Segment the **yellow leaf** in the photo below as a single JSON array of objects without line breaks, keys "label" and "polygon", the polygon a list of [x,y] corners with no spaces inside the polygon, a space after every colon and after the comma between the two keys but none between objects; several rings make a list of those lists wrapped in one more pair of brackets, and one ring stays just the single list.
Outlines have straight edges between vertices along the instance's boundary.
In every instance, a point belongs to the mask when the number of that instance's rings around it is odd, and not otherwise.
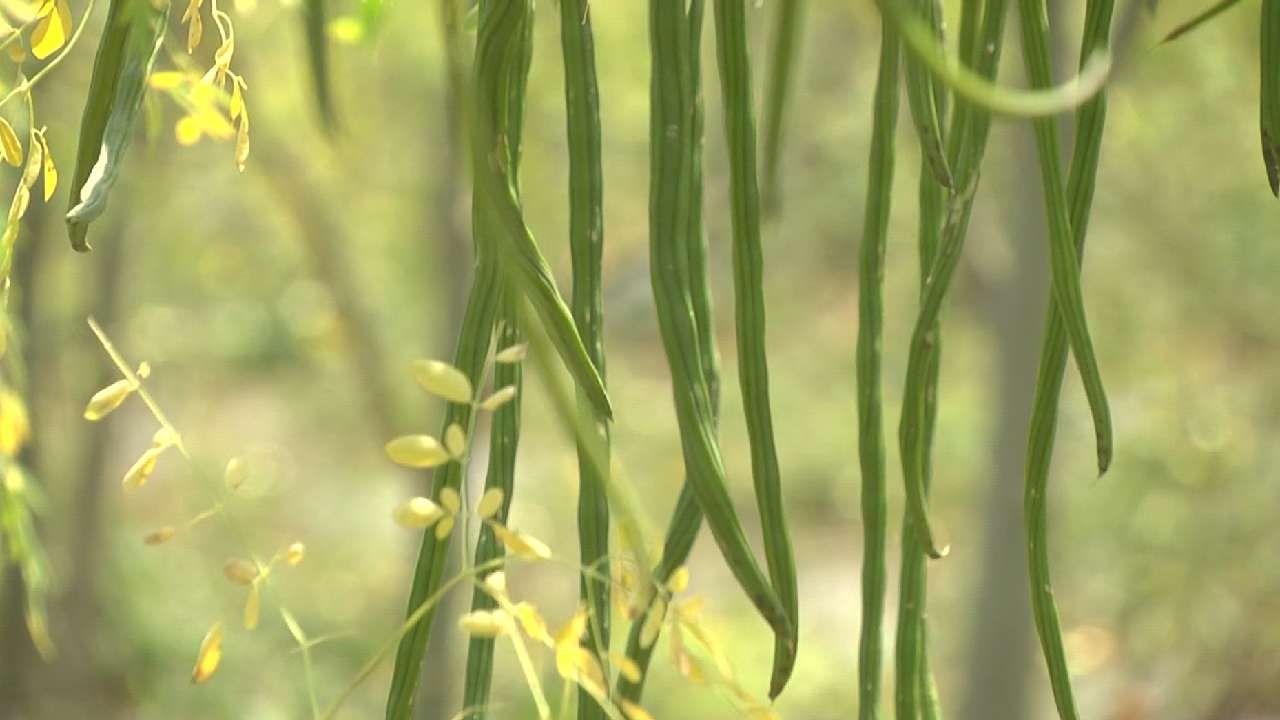
[{"label": "yellow leaf", "polygon": [[247,479],[248,475],[248,470],[247,465],[240,457],[233,457],[228,462],[224,471],[224,482],[226,487],[233,492],[239,489]]},{"label": "yellow leaf", "polygon": [[259,623],[261,599],[258,583],[253,583],[250,587],[243,611],[243,625],[246,630],[254,630]]},{"label": "yellow leaf", "polygon": [[33,187],[38,179],[43,168],[44,158],[44,148],[39,139],[39,134],[33,131],[30,136],[29,146],[30,150],[21,181],[24,186],[28,188]]},{"label": "yellow leaf", "polygon": [[432,394],[457,403],[471,403],[473,396],[472,385],[466,374],[454,366],[438,360],[422,359],[413,362],[411,369],[415,379],[423,389]]},{"label": "yellow leaf", "polygon": [[4,161],[15,167],[19,167],[22,163],[23,157],[23,150],[15,131],[7,120],[0,118],[0,152],[3,156]]},{"label": "yellow leaf", "polygon": [[188,79],[188,74],[180,71],[158,71],[151,74],[149,81],[151,87],[158,90],[170,90],[175,89]]},{"label": "yellow leaf", "polygon": [[293,542],[286,551],[286,562],[291,566],[296,566],[302,563],[305,557],[305,545],[300,542]]},{"label": "yellow leaf", "polygon": [[487,411],[491,412],[514,399],[516,395],[516,390],[515,386],[505,386],[490,395],[478,404],[478,408],[483,411]]},{"label": "yellow leaf", "polygon": [[401,526],[409,528],[425,528],[432,525],[445,516],[444,510],[431,500],[424,497],[414,497],[397,507],[392,514],[394,521]]},{"label": "yellow leaf", "polygon": [[9,211],[8,219],[10,224],[16,227],[17,222],[24,216],[29,206],[30,198],[30,191],[27,185],[20,183],[16,189]]},{"label": "yellow leaf", "polygon": [[666,601],[657,597],[643,623],[639,640],[642,648],[652,647],[657,638],[662,626],[666,611]]},{"label": "yellow leaf", "polygon": [[588,618],[585,609],[581,608],[557,631],[555,638],[555,646],[559,649],[578,646],[582,634],[586,631]]},{"label": "yellow leaf", "polygon": [[527,342],[510,346],[495,354],[494,360],[498,363],[508,364],[522,362],[527,356],[529,347]]},{"label": "yellow leaf", "polygon": [[221,623],[215,623],[207,633],[201,644],[191,678],[193,683],[202,683],[207,681],[216,671],[221,660],[223,636]]},{"label": "yellow leaf", "polygon": [[505,597],[507,591],[506,576],[503,571],[499,570],[491,573],[485,576],[482,582],[487,591],[492,595],[499,598]]},{"label": "yellow leaf", "polygon": [[86,407],[83,416],[86,420],[93,421],[99,420],[120,406],[123,402],[136,388],[126,379],[121,379],[102,389],[93,395]]},{"label": "yellow leaf", "polygon": [[26,443],[30,436],[30,418],[25,404],[19,395],[7,389],[0,391],[0,454],[13,458]]},{"label": "yellow leaf", "polygon": [[55,192],[58,182],[58,172],[44,132],[39,135],[43,151],[43,198],[45,202],[49,201]]},{"label": "yellow leaf", "polygon": [[198,45],[202,37],[202,23],[201,16],[197,13],[191,15],[189,27],[187,48],[190,55]]},{"label": "yellow leaf", "polygon": [[491,519],[500,509],[504,499],[504,491],[500,488],[491,488],[485,492],[477,506],[477,515],[483,519]]},{"label": "yellow leaf", "polygon": [[186,115],[180,119],[175,125],[175,136],[178,143],[183,146],[189,146],[194,144],[200,140],[203,134],[203,130],[200,122],[198,118],[192,115]]},{"label": "yellow leaf", "polygon": [[526,600],[514,605],[515,615],[524,631],[532,639],[550,646],[554,646],[554,642],[549,633],[545,621],[534,606]]},{"label": "yellow leaf", "polygon": [[45,59],[64,46],[70,32],[72,21],[70,10],[66,0],[47,0],[41,7],[41,16],[31,34],[30,41],[32,54],[38,59]]},{"label": "yellow leaf", "polygon": [[341,44],[353,44],[359,42],[364,36],[364,24],[354,16],[343,16],[334,19],[328,23],[327,31],[330,38]]},{"label": "yellow leaf", "polygon": [[176,529],[172,526],[163,526],[147,533],[144,537],[143,540],[146,545],[158,545],[166,542],[176,535]]},{"label": "yellow leaf", "polygon": [[247,112],[242,111],[241,118],[237,132],[235,151],[235,161],[238,171],[243,172],[245,168],[250,151],[249,124]]},{"label": "yellow leaf", "polygon": [[461,629],[473,637],[494,638],[504,633],[510,624],[509,616],[502,610],[485,611],[479,610],[464,614],[459,619],[459,625]]},{"label": "yellow leaf", "polygon": [[682,565],[673,572],[667,584],[669,589],[672,594],[678,594],[687,589],[690,578],[690,574],[687,566]]},{"label": "yellow leaf", "polygon": [[641,669],[635,660],[621,653],[614,651],[610,651],[610,657],[618,669],[621,676],[632,684],[639,683],[641,679]]},{"label": "yellow leaf", "polygon": [[439,496],[440,504],[452,515],[457,514],[461,509],[461,499],[457,491],[450,487],[445,487],[440,490]]},{"label": "yellow leaf", "polygon": [[154,470],[159,457],[164,451],[166,447],[150,447],[142,454],[128,470],[122,480],[122,484],[126,490],[136,489],[145,484]]},{"label": "yellow leaf", "polygon": [[623,712],[628,720],[654,720],[653,716],[636,703],[626,700],[621,700],[619,704]]},{"label": "yellow leaf", "polygon": [[251,585],[259,576],[259,567],[252,561],[240,558],[230,558],[225,562],[223,570],[227,579],[236,584],[243,585]]},{"label": "yellow leaf", "polygon": [[229,117],[233,120],[239,117],[244,105],[242,91],[239,82],[233,82],[231,98],[229,104]]},{"label": "yellow leaf", "polygon": [[467,440],[465,432],[459,423],[452,423],[446,430],[444,437],[444,445],[452,457],[456,460],[461,460],[466,451],[467,444]]},{"label": "yellow leaf", "polygon": [[448,537],[454,527],[455,523],[454,517],[451,515],[440,520],[435,527],[434,533],[437,540],[443,540]]},{"label": "yellow leaf", "polygon": [[426,435],[408,435],[395,438],[385,445],[385,452],[392,461],[403,466],[414,468],[430,468],[445,464],[451,459],[448,451],[433,437]]},{"label": "yellow leaf", "polygon": [[499,540],[510,553],[527,560],[542,560],[549,559],[552,555],[550,548],[539,540],[531,536],[511,530],[499,523],[491,521],[490,526]]}]

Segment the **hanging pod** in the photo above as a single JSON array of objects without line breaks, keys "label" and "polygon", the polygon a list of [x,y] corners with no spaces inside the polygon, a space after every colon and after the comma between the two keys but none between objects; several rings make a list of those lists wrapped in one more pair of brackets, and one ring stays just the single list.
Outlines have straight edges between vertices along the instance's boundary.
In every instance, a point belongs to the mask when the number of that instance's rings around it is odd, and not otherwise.
[{"label": "hanging pod", "polygon": [[[1052,590],[1047,541],[1047,487],[1069,343],[1065,323],[1056,297],[1051,294],[1049,304],[1029,432],[1024,493],[1024,516],[1027,545],[1031,601],[1036,628],[1046,662],[1059,716],[1064,720],[1074,720],[1077,716],[1060,624]],[[1075,121],[1075,139],[1066,190],[1075,263],[1079,263],[1083,254],[1095,183],[1106,112],[1106,97],[1100,94],[1077,110]],[[1081,59],[1108,45],[1114,6],[1113,0],[1091,0],[1087,3],[1081,52]]]},{"label": "hanging pod", "polygon": [[[570,246],[572,261],[572,316],[591,360],[602,380],[605,376],[602,257],[603,251],[603,176],[602,172],[600,108],[590,7],[587,0],[560,0],[560,28],[565,77],[565,100],[569,157]],[[583,394],[579,393],[578,411],[582,419],[581,425],[596,431],[578,438],[579,478],[578,523],[580,562],[585,569],[580,576],[580,604],[589,610],[584,646],[595,653],[597,663],[608,674],[608,652],[611,624],[611,584],[600,577],[609,575],[610,513],[607,492],[608,468],[599,471],[591,459],[593,451],[606,458],[609,453],[609,433],[606,419],[596,412]],[[604,720],[606,712],[586,690],[580,687],[577,706],[579,720]]]},{"label": "hanging pod", "polygon": [[[691,18],[700,18],[702,13],[686,12],[684,0],[650,0],[650,32],[653,62],[651,92],[650,268],[660,330],[672,377],[674,397],[688,479],[713,535],[732,572],[748,596],[781,640],[794,636],[787,612],[752,554],[728,494],[702,362],[689,288],[688,251],[690,228],[690,200],[693,196],[695,141],[692,118],[695,103],[690,24]],[[778,690],[777,673],[770,690]]]},{"label": "hanging pod", "polygon": [[770,70],[764,105],[762,192],[765,214],[776,215],[781,204],[780,167],[785,131],[785,123],[796,72],[797,57],[800,51],[804,17],[808,0],[779,0],[774,3],[774,19],[770,57]]},{"label": "hanging pod", "polygon": [[856,357],[859,462],[861,475],[861,515],[863,523],[863,562],[861,574],[861,598],[862,606],[858,669],[858,711],[860,720],[874,720],[879,717],[886,566],[885,555],[887,528],[881,365],[881,349],[884,317],[883,294],[886,243],[895,167],[895,141],[899,102],[899,78],[900,40],[888,17],[882,17],[878,75],[874,96],[872,132],[864,222],[859,261],[859,318]]},{"label": "hanging pod", "polygon": [[730,174],[730,201],[732,216],[735,321],[739,375],[751,455],[752,473],[764,540],[764,548],[772,587],[785,609],[791,633],[775,635],[774,663],[769,695],[774,697],[782,691],[792,673],[796,652],[798,620],[798,594],[794,553],[786,523],[770,401],[766,345],[766,309],[763,290],[763,256],[756,156],[756,135],[752,94],[751,67],[746,28],[746,0],[714,0],[716,44]]},{"label": "hanging pod", "polygon": [[169,10],[169,2],[156,4],[145,0],[112,0],[94,61],[86,103],[82,118],[74,171],[72,175],[66,219],[71,245],[77,251],[86,252],[91,249],[87,239],[87,226],[105,210],[108,197],[118,177],[122,161],[132,136],[137,113],[142,104],[155,58],[162,43]]},{"label": "hanging pod", "polygon": [[[474,278],[469,293],[453,365],[466,374],[474,388],[479,385],[502,303],[503,290],[514,277],[500,268],[499,228],[495,222],[492,193],[481,193],[482,186],[504,185],[512,198],[517,197],[516,177],[519,161],[520,127],[526,77],[531,50],[528,24],[532,9],[527,1],[483,3],[476,47],[475,84],[491,91],[475,95],[474,116],[483,119],[472,126],[472,141],[475,196],[472,220],[476,257]],[[447,561],[450,534],[441,539],[430,532],[424,533],[406,614],[421,618],[402,636],[396,656],[386,712],[387,720],[407,720],[413,716],[417,686],[435,612],[435,605],[420,611],[440,589]],[[437,501],[443,491],[459,492],[463,477],[463,462],[450,462],[436,470],[433,492]],[[474,410],[469,403],[450,403],[447,407],[442,427],[458,426],[470,437]],[[498,157],[490,157],[490,147],[502,147]],[[499,137],[509,138],[509,142],[499,144]]]},{"label": "hanging pod", "polygon": [[[936,559],[945,555],[945,548],[938,548],[929,523],[924,478],[931,450],[926,439],[930,404],[929,388],[940,313],[963,247],[979,175],[978,171],[985,151],[991,120],[989,111],[957,96],[948,137],[948,153],[957,189],[948,202],[938,248],[923,288],[920,307],[911,339],[899,432],[899,442],[906,494],[908,519],[918,536],[923,552]],[[987,52],[977,52],[976,74],[988,82],[995,77],[1001,55],[1006,9],[1005,0],[988,0],[981,14],[982,19],[975,46]]]},{"label": "hanging pod", "polygon": [[1260,121],[1262,152],[1268,180],[1273,194],[1280,198],[1280,0],[1262,0],[1261,19],[1261,50]]}]

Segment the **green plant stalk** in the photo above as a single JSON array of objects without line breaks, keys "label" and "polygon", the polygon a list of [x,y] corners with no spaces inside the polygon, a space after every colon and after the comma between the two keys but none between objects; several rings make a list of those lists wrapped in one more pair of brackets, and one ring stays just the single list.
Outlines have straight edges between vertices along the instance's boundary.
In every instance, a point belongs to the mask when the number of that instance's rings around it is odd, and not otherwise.
[{"label": "green plant stalk", "polygon": [[337,127],[329,65],[329,54],[325,0],[304,0],[301,10],[303,17],[304,30],[307,47],[307,56],[316,107],[322,126],[326,133],[333,133]]},{"label": "green plant stalk", "polygon": [[[1029,432],[1024,493],[1024,515],[1026,528],[1031,600],[1036,627],[1048,669],[1059,714],[1064,720],[1076,717],[1076,713],[1059,621],[1051,583],[1047,542],[1047,489],[1063,378],[1067,361],[1068,343],[1065,325],[1056,299],[1051,294]],[[1076,262],[1082,259],[1093,195],[1106,113],[1106,97],[1100,94],[1077,111],[1075,140],[1067,187]],[[1087,3],[1081,58],[1108,44],[1114,6],[1114,0],[1091,0]]]},{"label": "green plant stalk", "polygon": [[[1083,299],[1080,262],[1072,234],[1070,212],[1063,182],[1056,121],[1052,118],[1040,118],[1033,121],[1042,178],[1048,222],[1053,294],[1066,328],[1072,353],[1075,358],[1093,417],[1096,440],[1099,476],[1109,468],[1113,449],[1113,433],[1108,402],[1089,333]],[[1030,83],[1035,87],[1047,87],[1052,81],[1052,52],[1049,46],[1049,32],[1045,0],[1019,0],[1025,65]]]},{"label": "green plant stalk", "polygon": [[1260,109],[1260,124],[1263,159],[1270,187],[1274,195],[1280,198],[1280,0],[1262,0],[1260,54],[1261,60]]},{"label": "green plant stalk", "polygon": [[[938,249],[924,285],[920,308],[911,339],[899,432],[899,441],[906,493],[908,518],[926,554],[934,558],[941,558],[946,551],[937,547],[929,524],[924,479],[931,451],[927,436],[934,348],[939,339],[939,315],[962,251],[972,207],[972,200],[980,176],[979,170],[989,134],[991,117],[986,109],[957,96],[948,137],[949,160],[959,189],[950,198]],[[1005,0],[988,0],[982,14],[982,24],[977,36],[977,46],[988,50],[979,53],[975,73],[989,81],[995,77],[1001,55],[1006,9]]]},{"label": "green plant stalk", "polygon": [[[499,263],[511,262],[500,241],[509,228],[499,222],[494,205],[506,198],[514,205],[518,223],[523,227],[515,201],[524,87],[531,52],[530,9],[526,0],[504,3],[485,2],[481,7],[475,73],[476,92],[471,136],[474,177],[473,228],[476,254],[475,273],[464,316],[454,363],[479,387],[499,311],[503,286],[525,277],[513,268],[505,273]],[[388,720],[409,720],[413,714],[417,686],[434,616],[434,605],[402,636],[396,658],[386,713]],[[439,541],[432,532],[425,532],[408,601],[409,612],[415,612],[440,587],[447,562],[449,537]],[[448,463],[435,473],[433,494],[437,501],[444,487],[458,492],[464,475],[461,463]],[[449,403],[442,427],[457,423],[471,437],[473,410],[470,404]],[[506,187],[505,194],[488,189],[496,184]]]},{"label": "green plant stalk", "polygon": [[786,612],[790,632],[775,634],[774,662],[769,694],[772,699],[781,693],[794,669],[798,638],[798,591],[794,552],[787,527],[770,403],[766,345],[766,307],[763,289],[763,253],[761,244],[759,191],[757,182],[756,137],[746,19],[746,0],[714,0],[716,43],[730,171],[730,199],[732,217],[735,312],[739,375],[751,453],[751,465],[770,581]]},{"label": "green plant stalk", "polygon": [[[515,398],[497,409],[492,415],[491,436],[485,490],[498,489],[503,492],[503,501],[494,519],[506,525],[514,492],[514,472],[520,432],[520,417],[523,389],[522,369],[520,363],[498,363],[494,370],[494,388],[516,387]],[[493,638],[472,637],[469,642],[464,685],[464,707],[474,708],[463,716],[463,720],[482,720],[486,716],[492,680],[495,643]],[[514,293],[504,290],[498,322],[497,349],[506,348],[520,343],[519,319],[513,298]],[[474,566],[483,566],[505,554],[491,527],[486,524],[481,526],[474,554]],[[494,598],[480,587],[473,589],[472,610],[492,610],[497,606]]]},{"label": "green plant stalk", "polygon": [[[606,378],[602,298],[603,208],[600,108],[591,17],[587,0],[560,0],[561,41],[565,72],[565,96],[570,168],[570,241],[573,273],[572,310],[577,329],[601,378]],[[607,457],[610,449],[607,420],[594,411],[585,395],[579,391],[578,411],[588,426],[598,428],[598,435],[578,439],[579,473],[578,526],[581,565],[609,575],[609,509],[606,478],[596,474],[586,442],[597,445],[596,451]],[[608,678],[608,649],[610,641],[610,583],[589,577],[585,571],[580,577],[580,601],[591,613],[585,645],[596,652],[597,660]],[[602,720],[607,714],[589,693],[579,687],[578,720]]]},{"label": "green plant stalk", "polygon": [[[908,53],[904,58],[905,72],[909,105],[922,153],[939,183],[948,188],[953,186],[952,174],[947,160],[942,131],[942,120],[946,113],[936,105],[935,81],[923,59],[917,53]],[[910,14],[930,29],[936,43],[941,46],[943,42],[943,18],[939,0],[909,0]]]},{"label": "green plant stalk", "polygon": [[1212,6],[1176,27],[1164,37],[1163,42],[1168,42],[1176,39],[1189,32],[1196,29],[1226,10],[1236,5],[1240,0],[1221,0]]},{"label": "green plant stalk", "polygon": [[858,451],[861,475],[861,514],[863,525],[863,562],[861,580],[862,606],[858,670],[858,711],[860,720],[878,720],[881,689],[882,631],[885,591],[887,522],[881,367],[883,304],[884,256],[890,212],[895,161],[895,134],[899,105],[899,78],[900,40],[890,20],[882,16],[879,67],[875,94],[866,207],[859,268],[859,322],[856,354],[857,402],[859,425]]},{"label": "green plant stalk", "polygon": [[[693,107],[690,114],[692,130],[690,201],[686,219],[689,227],[688,241],[685,245],[688,282],[687,288],[698,345],[698,360],[703,374],[713,427],[718,427],[720,399],[720,362],[715,340],[714,316],[710,286],[707,276],[707,245],[702,226],[703,193],[702,160],[705,114],[701,91],[700,49],[705,5],[703,0],[693,0],[689,4],[687,26],[689,49],[689,92],[692,96]],[[675,571],[686,563],[704,519],[692,483],[686,478],[679,495],[667,530],[659,563],[653,574],[655,582],[665,586]],[[642,646],[640,639],[647,617],[654,607],[650,604],[632,624],[628,636],[625,655],[636,663],[641,675],[635,683],[620,676],[617,689],[618,697],[639,703],[650,662],[656,645]]]},{"label": "green plant stalk", "polygon": [[779,0],[774,3],[776,10],[771,45],[771,65],[768,85],[765,96],[762,189],[764,206],[766,214],[776,214],[781,203],[780,172],[781,155],[784,142],[786,113],[793,83],[805,12],[808,0]]},{"label": "green plant stalk", "polygon": [[755,561],[725,486],[725,474],[715,434],[715,424],[702,363],[689,288],[688,249],[694,177],[693,157],[698,145],[693,126],[695,86],[692,80],[690,17],[682,0],[652,0],[650,7],[650,30],[653,64],[651,98],[650,268],[660,331],[672,375],[674,399],[688,478],[714,537],[734,576],[778,637],[789,638],[794,631],[782,602]]}]

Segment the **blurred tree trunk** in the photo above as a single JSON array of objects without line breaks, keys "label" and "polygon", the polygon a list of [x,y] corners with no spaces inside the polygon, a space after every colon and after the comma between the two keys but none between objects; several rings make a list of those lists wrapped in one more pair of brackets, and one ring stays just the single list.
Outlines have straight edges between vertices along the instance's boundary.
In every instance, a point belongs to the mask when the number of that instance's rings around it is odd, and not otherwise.
[{"label": "blurred tree trunk", "polygon": [[1029,716],[1029,684],[1035,663],[1033,626],[1028,594],[1022,503],[1024,449],[1034,391],[1047,288],[1045,237],[1038,184],[1024,179],[1037,176],[1032,166],[1035,156],[1029,135],[1017,139],[1018,158],[1000,195],[1006,201],[1002,207],[1012,259],[1006,276],[988,287],[980,304],[997,354],[991,406],[999,408],[990,456],[989,486],[982,514],[984,531],[975,609],[971,624],[965,692],[959,720],[1024,720]]}]

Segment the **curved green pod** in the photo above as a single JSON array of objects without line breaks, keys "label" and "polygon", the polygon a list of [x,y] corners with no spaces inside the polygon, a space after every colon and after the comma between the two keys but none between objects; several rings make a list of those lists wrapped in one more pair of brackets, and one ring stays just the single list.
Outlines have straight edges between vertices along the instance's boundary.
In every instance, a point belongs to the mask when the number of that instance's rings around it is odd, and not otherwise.
[{"label": "curved green pod", "polygon": [[[925,433],[929,425],[930,387],[935,346],[939,339],[938,324],[940,313],[963,247],[979,175],[978,170],[985,152],[991,121],[990,112],[957,95],[948,138],[948,153],[958,190],[949,201],[943,224],[939,246],[923,288],[920,307],[911,339],[899,432],[899,443],[907,501],[908,522],[912,523],[925,553],[934,558],[942,557],[945,549],[937,547],[929,522],[924,480],[931,450]],[[989,80],[995,77],[1002,51],[1004,26],[1007,14],[1005,0],[988,0],[981,14],[982,20],[975,45],[989,51],[977,53],[976,74]]]},{"label": "curved green pod", "polygon": [[[565,98],[569,152],[570,240],[573,273],[572,310],[577,329],[602,380],[605,375],[605,359],[602,296],[603,212],[600,107],[590,9],[586,0],[560,0],[560,32],[565,74]],[[584,572],[580,578],[580,602],[591,611],[585,645],[595,651],[601,667],[608,667],[608,651],[611,623],[610,583],[600,579],[599,572],[608,577],[610,516],[607,492],[608,478],[600,475],[591,461],[591,451],[583,443],[596,442],[596,452],[608,457],[609,435],[606,419],[597,414],[581,391],[578,406],[586,427],[599,428],[597,436],[578,439],[579,464],[578,532],[581,565],[597,572],[591,576]],[[605,712],[588,692],[579,688],[578,713],[579,720],[604,720]]]},{"label": "curved green pod", "polygon": [[[1025,474],[1024,515],[1027,544],[1031,602],[1037,631],[1048,670],[1059,715],[1064,720],[1072,720],[1077,715],[1051,580],[1047,541],[1047,487],[1058,415],[1062,382],[1067,361],[1068,343],[1066,328],[1056,299],[1051,294],[1030,424]],[[1106,112],[1106,97],[1100,94],[1078,110],[1075,122],[1076,132],[1066,192],[1077,263],[1082,258],[1091,207]],[[1113,0],[1091,0],[1087,3],[1081,58],[1108,44],[1114,6]]]},{"label": "curved green pod", "polygon": [[751,466],[771,583],[785,609],[791,633],[776,636],[773,672],[769,696],[776,697],[785,686],[793,670],[798,638],[798,593],[794,553],[786,522],[770,401],[766,343],[766,308],[763,290],[763,256],[760,228],[760,208],[756,156],[756,134],[752,95],[751,70],[746,28],[746,0],[714,0],[716,43],[730,171],[730,199],[732,218],[735,315],[739,375],[751,454]]},{"label": "curved green pod", "polygon": [[690,17],[682,0],[652,0],[650,7],[650,33],[652,48],[650,229],[651,277],[662,340],[672,375],[674,397],[688,479],[718,546],[743,590],[773,629],[776,637],[789,638],[794,632],[785,609],[753,556],[725,486],[725,474],[715,434],[715,424],[706,384],[689,288],[688,249],[695,168],[692,158],[697,149],[692,119],[695,96],[692,77]]},{"label": "curved green pod", "polygon": [[[702,226],[703,198],[702,157],[705,117],[701,91],[700,52],[704,9],[704,0],[691,0],[687,14],[687,26],[689,53],[688,92],[692,97],[691,122],[692,141],[687,149],[691,170],[689,207],[687,213],[688,241],[685,245],[685,261],[687,288],[698,346],[698,357],[713,425],[718,426],[720,398],[720,362],[715,340],[713,305],[707,274],[707,245]],[[690,481],[686,479],[681,489],[667,529],[659,562],[653,573],[654,581],[665,585],[677,569],[686,563],[703,522],[703,516]],[[628,634],[626,656],[636,663],[641,675],[633,682],[621,676],[618,681],[618,693],[621,698],[639,702],[655,645],[643,646],[641,638],[646,619],[653,608],[651,604],[632,625]]]},{"label": "curved green pod", "polygon": [[148,84],[150,74],[163,39],[170,5],[163,2],[160,7],[140,0],[112,0],[94,61],[86,102],[82,117],[75,166],[71,179],[66,220],[71,244],[74,250],[85,253],[91,249],[87,241],[87,226],[105,210],[108,197],[117,179]]},{"label": "curved green pod", "polygon": [[[1100,476],[1109,466],[1113,450],[1113,433],[1108,402],[1090,337],[1083,300],[1080,264],[1071,229],[1071,220],[1063,181],[1056,123],[1053,118],[1038,118],[1032,121],[1040,164],[1048,222],[1053,294],[1065,325],[1072,353],[1075,358],[1093,417],[1097,450],[1097,463]],[[1052,54],[1049,44],[1047,10],[1044,0],[1019,0],[1026,71],[1032,87],[1046,87],[1052,83]]]},{"label": "curved green pod", "polygon": [[899,103],[899,78],[900,40],[889,18],[882,18],[878,77],[876,83],[864,227],[859,260],[859,319],[856,357],[859,461],[861,474],[861,514],[863,525],[863,562],[861,576],[861,622],[858,669],[858,711],[860,720],[878,720],[881,689],[882,631],[885,592],[887,519],[881,369],[883,310],[884,255],[889,220],[895,162],[895,134]]}]

